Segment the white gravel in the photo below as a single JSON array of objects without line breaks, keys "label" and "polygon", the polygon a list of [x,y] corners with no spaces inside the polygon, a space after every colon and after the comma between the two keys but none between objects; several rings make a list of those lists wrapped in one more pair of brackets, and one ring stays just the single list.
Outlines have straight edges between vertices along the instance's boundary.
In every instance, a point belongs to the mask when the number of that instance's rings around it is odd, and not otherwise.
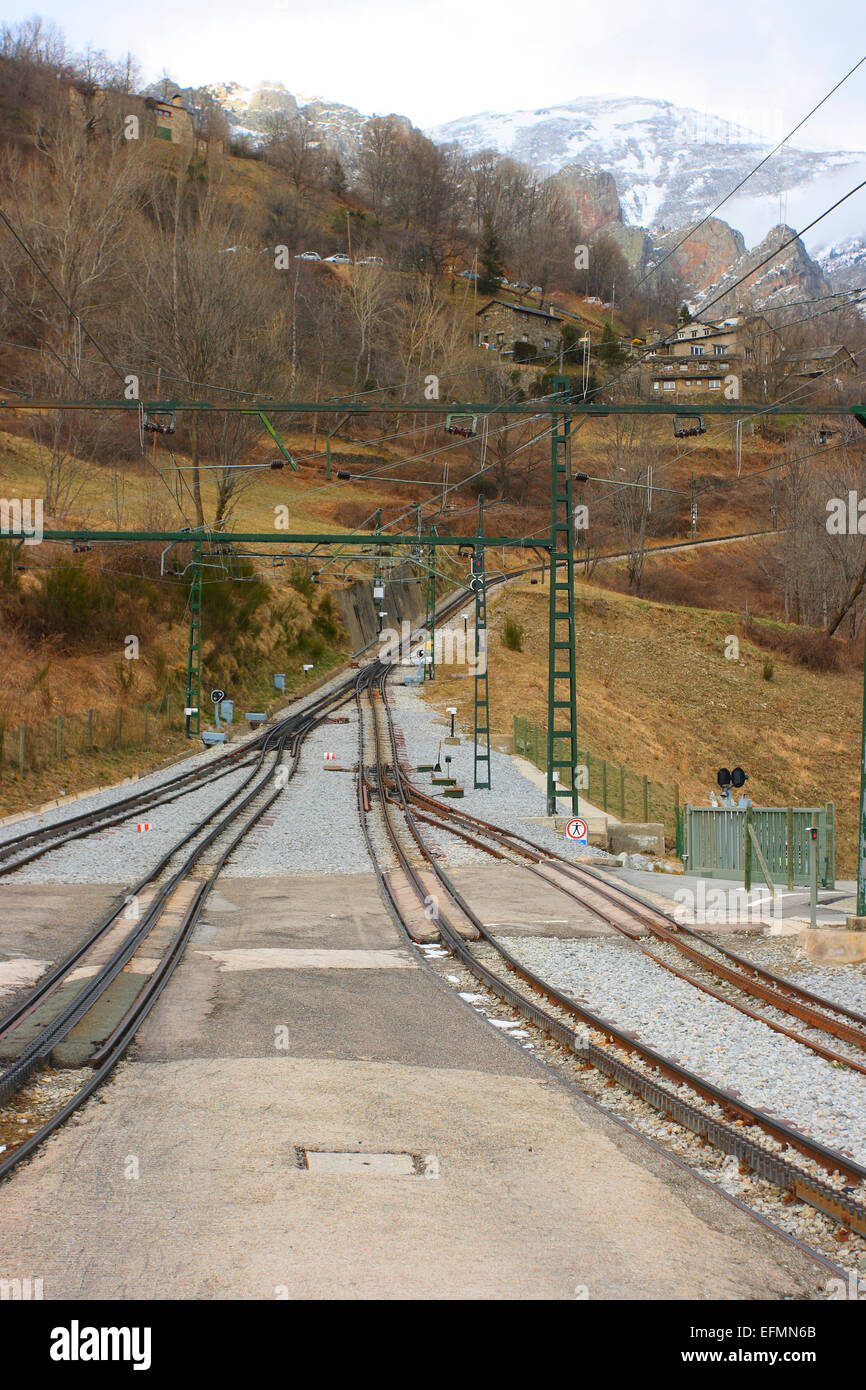
[{"label": "white gravel", "polygon": [[799,985],[866,1016],[866,963],[857,965],[813,967],[809,970],[796,972],[793,977]]},{"label": "white gravel", "polygon": [[[2,881],[6,884],[102,883],[129,884],[143,877],[195,822],[214,809],[249,777],[251,768],[243,768],[227,775],[214,784],[188,792],[172,802],[132,816],[121,823],[57,847],[19,870],[5,875]],[[150,830],[138,832],[138,823],[149,824]]]},{"label": "white gravel", "polygon": [[41,813],[17,820],[0,828],[0,845],[13,838],[56,823],[109,806],[130,796],[137,795],[162,786],[174,777],[209,763],[218,771],[220,752],[210,748],[161,770],[137,779],[101,789],[91,795],[81,797]]},{"label": "white gravel", "polygon": [[[355,704],[351,702],[338,711],[338,717],[348,716],[349,724],[326,724],[312,731],[303,743],[298,770],[269,812],[248,835],[224,868],[225,877],[246,877],[363,872],[371,869],[358,815],[356,783],[358,732]],[[335,763],[350,770],[324,772],[324,752],[336,753]]]},{"label": "white gravel", "polygon": [[849,1153],[866,1166],[866,1077],[845,1071],[783,1036],[671,976],[628,944],[613,940],[569,940],[524,937],[509,939],[509,948],[532,969],[595,1012],[718,1085],[732,1091],[829,1146]]},{"label": "white gravel", "polygon": [[[530,818],[547,815],[545,793],[524,775],[510,756],[490,749],[491,790],[474,789],[474,746],[471,736],[464,738],[459,746],[446,746],[443,739],[449,732],[448,727],[431,722],[437,713],[429,709],[411,686],[390,686],[391,705],[397,730],[404,737],[407,763],[412,770],[419,763],[435,763],[440,742],[443,773],[446,755],[452,756],[451,773],[465,790],[464,797],[453,802],[456,808],[520,834],[567,857],[569,848],[564,836],[557,834],[550,826],[536,823]],[[449,865],[489,862],[489,856],[450,835],[447,840],[447,858]],[[412,772],[412,780],[421,790],[436,795],[441,790],[431,785],[430,774]],[[580,846],[580,857],[612,862],[608,853],[590,846]],[[471,684],[467,684],[467,700],[471,700]],[[562,815],[567,810],[564,799],[560,804]]]}]

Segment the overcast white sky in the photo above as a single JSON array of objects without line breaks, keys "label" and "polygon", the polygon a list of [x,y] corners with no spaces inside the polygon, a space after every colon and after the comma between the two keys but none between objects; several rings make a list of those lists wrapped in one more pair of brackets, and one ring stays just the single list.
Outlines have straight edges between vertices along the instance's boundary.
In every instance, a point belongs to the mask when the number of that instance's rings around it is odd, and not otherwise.
[{"label": "overcast white sky", "polygon": [[[400,112],[422,127],[472,113],[541,107],[587,95],[635,95],[660,98],[766,129],[769,121],[782,120],[785,133],[866,51],[866,11],[861,0],[839,0],[827,10],[808,0],[719,0],[713,4],[684,5],[681,0],[460,0],[257,0],[150,0],[140,5],[107,5],[104,0],[4,0],[4,18],[8,23],[37,12],[61,25],[74,48],[91,45],[117,56],[132,50],[151,80],[167,69],[183,86],[233,80],[246,85],[278,80],[295,93],[322,95],[372,113]],[[797,137],[808,147],[866,150],[866,64]]]}]

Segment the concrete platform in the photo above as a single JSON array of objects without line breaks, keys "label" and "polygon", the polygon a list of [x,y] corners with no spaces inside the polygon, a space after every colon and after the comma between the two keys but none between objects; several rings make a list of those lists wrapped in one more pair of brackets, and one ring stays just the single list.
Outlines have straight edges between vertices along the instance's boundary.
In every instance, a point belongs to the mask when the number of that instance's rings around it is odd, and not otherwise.
[{"label": "concrete platform", "polygon": [[[231,881],[208,904],[184,962],[140,1035],[134,1051],[95,1100],[0,1189],[0,1272],[7,1278],[39,1272],[46,1298],[459,1298],[772,1299],[811,1296],[827,1277],[811,1259],[576,1098],[517,1044],[483,1021],[414,956],[382,907],[373,874]],[[546,910],[533,882],[523,898],[505,877],[496,890],[473,869],[474,898],[540,918]],[[415,1156],[367,1173],[337,1159],[312,1172],[298,1165],[299,1148],[343,1153]],[[0,930],[0,944],[14,940],[15,924],[7,915]]]}]

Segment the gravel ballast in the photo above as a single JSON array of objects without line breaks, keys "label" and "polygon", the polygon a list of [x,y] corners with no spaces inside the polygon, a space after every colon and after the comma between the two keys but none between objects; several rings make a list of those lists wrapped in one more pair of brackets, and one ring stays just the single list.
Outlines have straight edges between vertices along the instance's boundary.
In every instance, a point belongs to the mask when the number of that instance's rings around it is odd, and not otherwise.
[{"label": "gravel ballast", "polygon": [[[556,833],[549,825],[536,823],[532,818],[546,816],[546,794],[524,775],[510,756],[490,749],[490,790],[474,789],[474,745],[471,737],[465,737],[459,746],[445,746],[446,726],[432,723],[436,713],[425,704],[410,686],[390,686],[390,701],[396,728],[405,745],[405,759],[411,770],[419,764],[435,763],[441,742],[441,763],[445,772],[445,755],[452,756],[451,774],[465,790],[465,796],[454,804],[469,814],[502,826],[562,855],[568,855],[568,845],[564,836]],[[448,864],[490,863],[489,856],[469,845],[450,838],[447,846]],[[411,779],[421,790],[436,795],[441,791],[430,784],[430,774],[411,772]],[[603,862],[614,862],[606,852],[589,846],[580,846],[580,858],[596,858]],[[566,803],[563,798],[561,809],[565,815]]]},{"label": "gravel ballast", "polygon": [[[303,743],[298,769],[266,816],[252,830],[226,864],[225,877],[254,877],[302,874],[354,873],[372,869],[359,822],[356,782],[358,729],[354,702],[341,708],[338,715],[350,719],[347,724],[326,724],[312,731]],[[334,752],[336,765],[347,771],[325,771],[324,752]]]},{"label": "gravel ballast", "polygon": [[557,938],[509,938],[509,948],[530,968],[599,1015],[634,1033],[640,1040],[742,1098],[866,1165],[866,1077],[835,1065],[667,973],[627,943],[614,940],[568,941]]},{"label": "gravel ballast", "polygon": [[[4,875],[3,882],[8,884],[105,883],[130,883],[143,877],[197,821],[215,809],[226,797],[238,790],[250,774],[250,767],[232,772],[214,783],[183,794],[176,800],[140,813],[133,813],[127,820],[52,849],[19,870]],[[139,833],[137,824],[148,824],[150,828]]]}]

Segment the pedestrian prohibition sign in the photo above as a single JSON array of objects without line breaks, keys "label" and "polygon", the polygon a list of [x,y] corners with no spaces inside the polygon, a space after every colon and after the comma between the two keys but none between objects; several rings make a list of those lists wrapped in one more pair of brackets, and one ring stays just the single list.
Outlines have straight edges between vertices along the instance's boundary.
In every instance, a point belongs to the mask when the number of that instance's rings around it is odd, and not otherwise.
[{"label": "pedestrian prohibition sign", "polygon": [[579,843],[587,843],[587,826],[584,820],[577,818],[568,821],[565,829],[566,837],[569,839]]}]

